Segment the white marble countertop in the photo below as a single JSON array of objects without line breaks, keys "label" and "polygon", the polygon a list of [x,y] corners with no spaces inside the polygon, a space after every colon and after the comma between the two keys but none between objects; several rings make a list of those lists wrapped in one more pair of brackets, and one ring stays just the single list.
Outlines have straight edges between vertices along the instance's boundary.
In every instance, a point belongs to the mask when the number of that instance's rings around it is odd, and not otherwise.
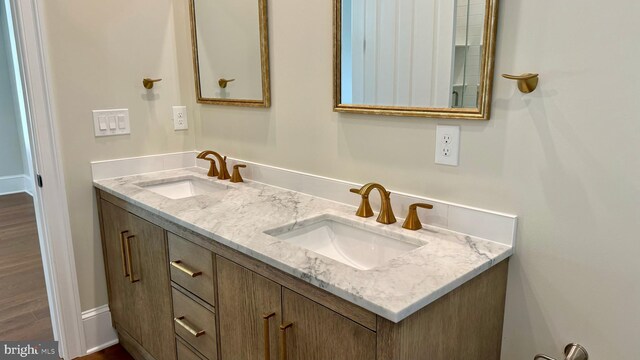
[{"label": "white marble countertop", "polygon": [[[400,321],[513,254],[513,247],[430,226],[418,231],[403,230],[401,220],[391,225],[378,224],[375,217],[365,219],[355,216],[355,207],[292,191],[255,182],[235,183],[208,178],[204,170],[196,167],[94,181],[95,187],[156,214],[168,220],[279,269],[394,322]],[[381,266],[368,270],[359,270],[337,261],[270,236],[265,231],[288,226],[295,229],[311,219],[324,215],[345,219],[349,223],[413,241],[418,241],[424,245],[392,260]],[[173,200],[142,188],[136,184],[193,177],[228,186],[226,191]]]}]

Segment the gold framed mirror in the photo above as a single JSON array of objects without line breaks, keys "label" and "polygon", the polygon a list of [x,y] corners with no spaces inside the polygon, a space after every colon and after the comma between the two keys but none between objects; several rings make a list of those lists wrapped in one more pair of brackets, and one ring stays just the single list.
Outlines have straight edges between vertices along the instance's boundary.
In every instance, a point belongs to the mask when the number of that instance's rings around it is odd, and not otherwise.
[{"label": "gold framed mirror", "polygon": [[267,5],[267,0],[190,0],[192,50],[197,103],[234,106],[270,107],[270,82]]},{"label": "gold framed mirror", "polygon": [[498,10],[498,0],[334,0],[334,111],[363,114],[485,120],[490,118]]}]

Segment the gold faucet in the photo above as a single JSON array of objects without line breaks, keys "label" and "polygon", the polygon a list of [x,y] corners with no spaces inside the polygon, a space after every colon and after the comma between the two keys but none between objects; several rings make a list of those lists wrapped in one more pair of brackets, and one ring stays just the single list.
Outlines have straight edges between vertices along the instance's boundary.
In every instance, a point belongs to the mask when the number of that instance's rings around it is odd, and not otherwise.
[{"label": "gold faucet", "polygon": [[362,199],[360,206],[355,214],[360,217],[370,217],[374,215],[370,205],[369,198],[369,194],[373,189],[377,189],[381,196],[381,209],[377,221],[384,224],[392,224],[396,222],[391,205],[390,196],[391,193],[386,190],[382,185],[375,183],[368,183],[360,189],[350,189],[351,192],[361,195]]},{"label": "gold faucet", "polygon": [[[227,169],[226,161],[227,157],[226,156],[222,157],[221,155],[214,151],[206,150],[197,155],[197,158],[207,160],[211,162],[211,166],[208,174],[209,178],[217,175],[217,179],[224,180],[230,179],[230,175]],[[220,166],[220,171],[218,172],[215,165],[215,161],[212,159],[206,156],[211,155],[215,156]]]}]

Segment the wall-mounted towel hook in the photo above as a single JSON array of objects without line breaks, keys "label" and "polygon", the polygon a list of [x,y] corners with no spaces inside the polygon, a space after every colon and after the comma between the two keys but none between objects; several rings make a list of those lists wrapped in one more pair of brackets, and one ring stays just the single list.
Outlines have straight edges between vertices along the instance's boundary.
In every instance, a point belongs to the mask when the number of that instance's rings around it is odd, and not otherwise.
[{"label": "wall-mounted towel hook", "polygon": [[[574,343],[570,343],[565,347],[564,352],[565,356],[565,360],[588,360],[589,358],[588,354],[585,348],[578,344]],[[557,360],[555,359],[543,354],[539,354],[535,356],[534,360],[542,359],[547,360]]]},{"label": "wall-mounted towel hook", "polygon": [[224,88],[223,89],[227,87],[228,83],[235,81],[237,79],[228,79],[220,78],[218,82],[220,88]]},{"label": "wall-mounted towel hook", "polygon": [[539,74],[530,73],[526,73],[521,75],[515,75],[503,74],[502,76],[507,79],[516,80],[519,90],[524,93],[530,93],[534,91],[537,87],[539,80]]},{"label": "wall-mounted towel hook", "polygon": [[152,89],[154,87],[154,83],[157,82],[162,81],[162,79],[156,79],[144,78],[143,80],[143,84],[144,88],[148,89]]}]

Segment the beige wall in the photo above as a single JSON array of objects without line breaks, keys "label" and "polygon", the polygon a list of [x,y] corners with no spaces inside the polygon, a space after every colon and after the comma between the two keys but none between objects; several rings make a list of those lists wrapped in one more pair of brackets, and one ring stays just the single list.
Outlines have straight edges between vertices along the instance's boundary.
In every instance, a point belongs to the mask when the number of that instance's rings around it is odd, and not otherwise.
[{"label": "beige wall", "polygon": [[[102,1],[69,0],[65,1],[38,1],[43,17],[47,56],[56,122],[63,159],[82,309],[86,310],[105,304],[107,297],[95,203],[89,161],[188,150],[194,149],[193,131],[173,132],[171,105],[192,103],[191,89],[182,97],[180,78],[191,78],[191,72],[181,73],[187,66],[178,64],[176,58],[175,25],[173,5],[172,0],[118,0]],[[93,137],[92,109],[129,108],[132,135],[98,138]],[[151,93],[142,88],[142,79],[147,76],[164,78]],[[175,13],[177,21],[187,21],[186,13]],[[179,45],[178,51],[187,51]]]},{"label": "beige wall", "polygon": [[[332,112],[332,24],[331,1],[271,0],[270,9],[273,107],[266,110],[198,106],[200,120],[196,138],[197,148],[213,148],[231,156],[357,182],[379,181],[392,189],[520,215],[517,254],[511,264],[504,342],[504,360],[531,359],[538,351],[557,355],[570,340],[586,344],[594,359],[640,359],[640,350],[634,346],[640,336],[640,267],[637,260],[640,249],[637,228],[640,218],[640,120],[634,99],[639,77],[633,73],[640,51],[635,32],[640,5],[628,3],[624,10],[604,1],[507,0],[502,3],[496,67],[498,72],[541,72],[541,86],[533,95],[520,95],[513,82],[496,77],[492,120],[481,122],[343,115]],[[434,165],[435,126],[440,123],[462,124],[461,167],[453,168]]]},{"label": "beige wall", "polygon": [[[640,123],[633,97],[639,79],[633,71],[640,53],[634,30],[640,13],[639,4],[626,4],[625,9],[600,1],[511,0],[502,2],[496,72],[541,72],[540,89],[523,97],[512,82],[496,77],[492,121],[474,122],[344,115],[331,112],[332,74],[331,0],[271,0],[270,9],[273,105],[271,109],[230,108],[194,105],[186,1],[153,0],[70,1],[42,2],[56,113],[61,135],[83,310],[106,303],[103,271],[90,182],[89,161],[196,148],[212,148],[235,157],[358,182],[375,180],[397,190],[521,215],[517,253],[511,264],[505,327],[504,360],[529,359],[538,351],[558,355],[564,344],[575,340],[585,344],[595,359],[631,359],[640,357],[634,342],[640,337],[640,297],[638,257],[640,246],[636,229],[640,212],[640,161],[637,154],[640,141]],[[129,106],[132,116],[132,136],[96,140],[92,136],[90,109]],[[456,168],[437,166],[433,163],[435,127],[439,123],[462,124],[461,166]],[[171,104],[179,101],[191,106],[193,132],[174,133],[169,122]],[[144,75],[165,77],[155,92],[161,97],[150,102],[138,83]]]}]

